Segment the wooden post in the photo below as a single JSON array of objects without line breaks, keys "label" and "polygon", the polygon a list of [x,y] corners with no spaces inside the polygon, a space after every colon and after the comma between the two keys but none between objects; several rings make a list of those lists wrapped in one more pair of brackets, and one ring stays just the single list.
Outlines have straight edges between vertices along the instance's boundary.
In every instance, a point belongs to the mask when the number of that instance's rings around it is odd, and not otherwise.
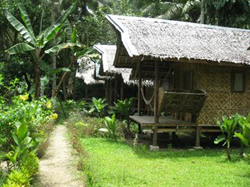
[{"label": "wooden post", "polygon": [[141,62],[139,62],[137,67],[138,69],[139,78],[138,81],[139,81],[138,84],[138,114],[140,117],[141,113],[141,93],[142,81],[141,70],[142,72],[141,68],[142,68]]},{"label": "wooden post", "polygon": [[112,79],[110,79],[109,86],[109,104],[112,105],[112,99],[113,95],[112,90],[113,92],[112,87]]},{"label": "wooden post", "polygon": [[159,95],[159,63],[157,60],[155,63],[155,76],[154,89],[155,93],[154,100],[154,123],[153,140],[153,146],[157,146],[157,127],[159,120],[159,114],[158,110],[159,106],[158,102],[159,98],[158,99]]},{"label": "wooden post", "polygon": [[200,131],[201,127],[197,126],[196,129],[196,143],[195,147],[198,147],[196,148],[200,147]]},{"label": "wooden post", "polygon": [[117,82],[117,77],[115,77],[115,83],[114,96],[114,102],[118,101],[117,100],[117,86],[118,88],[117,84],[118,80]]},{"label": "wooden post", "polygon": [[108,89],[109,84],[109,80],[105,80],[105,99],[106,97],[108,104],[109,102],[109,87]]},{"label": "wooden post", "polygon": [[120,97],[121,100],[124,100],[124,86],[123,79],[121,79],[121,84]]}]

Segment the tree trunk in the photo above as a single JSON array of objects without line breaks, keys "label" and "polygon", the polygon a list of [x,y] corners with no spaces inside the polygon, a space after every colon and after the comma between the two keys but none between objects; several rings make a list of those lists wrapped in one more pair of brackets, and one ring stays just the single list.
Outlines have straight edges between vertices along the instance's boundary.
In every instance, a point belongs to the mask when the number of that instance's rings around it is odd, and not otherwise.
[{"label": "tree trunk", "polygon": [[[55,0],[52,0],[51,3],[51,24],[54,25],[55,21]],[[52,96],[54,91],[55,93],[56,85],[56,74],[57,73],[53,74],[52,87]],[[52,69],[56,69],[56,56],[55,52],[52,56],[53,62]],[[56,38],[54,38],[53,40],[53,44],[55,47],[56,43]]]},{"label": "tree trunk", "polygon": [[[64,72],[57,86],[53,92],[52,95],[52,97],[57,97],[58,92],[60,87],[64,80],[68,72]],[[71,64],[67,67],[70,68],[71,68],[72,64],[76,61],[73,59],[72,58]]]},{"label": "tree trunk", "polygon": [[203,24],[205,23],[205,5],[204,7],[205,3],[204,5],[204,0],[201,0],[201,12],[200,19],[200,23]]},{"label": "tree trunk", "polygon": [[35,99],[38,99],[40,96],[40,75],[39,62],[39,58],[36,58],[35,67]]}]

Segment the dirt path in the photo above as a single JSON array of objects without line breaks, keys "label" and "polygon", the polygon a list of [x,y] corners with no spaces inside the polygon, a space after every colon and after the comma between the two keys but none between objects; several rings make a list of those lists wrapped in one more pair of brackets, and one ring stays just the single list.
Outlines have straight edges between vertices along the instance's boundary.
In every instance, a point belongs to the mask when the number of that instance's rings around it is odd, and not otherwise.
[{"label": "dirt path", "polygon": [[59,125],[54,130],[50,139],[50,143],[47,151],[45,156],[40,160],[39,167],[39,172],[38,179],[33,186],[36,187],[85,187],[77,178],[77,173],[75,165],[73,161],[72,150],[68,140],[66,136],[67,134],[67,130],[65,126]]}]

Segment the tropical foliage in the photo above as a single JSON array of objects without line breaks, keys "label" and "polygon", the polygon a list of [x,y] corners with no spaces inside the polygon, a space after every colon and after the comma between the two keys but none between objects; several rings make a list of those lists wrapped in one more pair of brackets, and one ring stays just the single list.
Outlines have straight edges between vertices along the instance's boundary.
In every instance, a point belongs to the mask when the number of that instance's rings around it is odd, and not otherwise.
[{"label": "tropical foliage", "polygon": [[[2,175],[4,176],[0,184],[6,182],[5,186],[28,186],[34,174],[38,173],[38,159],[36,154],[38,150],[38,146],[44,142],[45,142],[48,137],[48,130],[58,116],[57,114],[53,113],[51,101],[45,97],[41,98],[38,100],[29,101],[29,94],[25,93],[21,95],[17,94],[8,99],[1,98],[0,109],[0,162],[7,162],[7,167]],[[11,91],[12,87],[2,84],[3,89],[6,89]],[[15,83],[19,81],[16,79]]]},{"label": "tropical foliage", "polygon": [[217,119],[216,122],[216,124],[220,127],[222,134],[223,135],[218,136],[216,140],[215,141],[216,145],[217,144],[223,141],[224,141],[223,146],[226,145],[227,145],[227,155],[229,160],[231,160],[230,152],[231,154],[230,148],[230,144],[235,132],[236,131],[238,122],[237,119],[238,116],[232,116],[228,118],[227,116],[223,116],[221,121]]},{"label": "tropical foliage", "polygon": [[231,142],[233,137],[237,137],[245,146],[249,146],[250,140],[250,114],[246,117],[236,114],[234,115],[229,117],[225,116],[223,116],[221,120],[216,119],[216,124],[220,127],[222,134],[223,135],[218,136],[214,142],[216,144],[221,143],[219,142],[224,142],[222,146],[227,145],[227,156],[230,161],[231,159]]},{"label": "tropical foliage", "polygon": [[17,19],[8,11],[5,12],[6,17],[11,24],[20,34],[23,38],[25,42],[18,43],[6,50],[10,54],[14,54],[23,53],[31,50],[33,58],[35,62],[35,73],[36,81],[35,97],[37,100],[40,95],[40,63],[43,57],[47,53],[57,52],[63,49],[71,47],[78,46],[78,44],[69,43],[65,43],[57,45],[51,48],[44,51],[45,53],[42,53],[47,43],[53,39],[59,32],[62,28],[62,27],[68,16],[75,8],[74,4],[60,17],[58,19],[55,24],[49,27],[43,31],[40,30],[39,34],[36,38],[33,30],[30,19],[27,13],[25,8],[22,3],[17,3],[21,16],[24,25]]}]

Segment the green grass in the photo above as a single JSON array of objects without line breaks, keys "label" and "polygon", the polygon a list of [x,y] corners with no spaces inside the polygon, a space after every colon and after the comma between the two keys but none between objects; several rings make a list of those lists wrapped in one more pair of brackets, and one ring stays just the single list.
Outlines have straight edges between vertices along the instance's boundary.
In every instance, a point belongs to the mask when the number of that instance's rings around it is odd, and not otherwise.
[{"label": "green grass", "polygon": [[200,186],[204,187],[223,186],[227,187],[232,186],[250,186],[250,158],[242,160],[239,155],[239,150],[235,149],[232,152],[232,162],[227,161],[224,149],[195,150],[179,149],[180,150],[172,149],[156,152],[138,148],[136,149],[122,142],[114,142],[101,138],[88,138],[86,139],[81,139],[81,144],[88,153],[88,156],[83,161],[84,170],[87,180],[88,186],[115,187],[123,187],[127,186],[132,187],[138,187],[142,186],[157,187],[177,186],[194,187]]}]

